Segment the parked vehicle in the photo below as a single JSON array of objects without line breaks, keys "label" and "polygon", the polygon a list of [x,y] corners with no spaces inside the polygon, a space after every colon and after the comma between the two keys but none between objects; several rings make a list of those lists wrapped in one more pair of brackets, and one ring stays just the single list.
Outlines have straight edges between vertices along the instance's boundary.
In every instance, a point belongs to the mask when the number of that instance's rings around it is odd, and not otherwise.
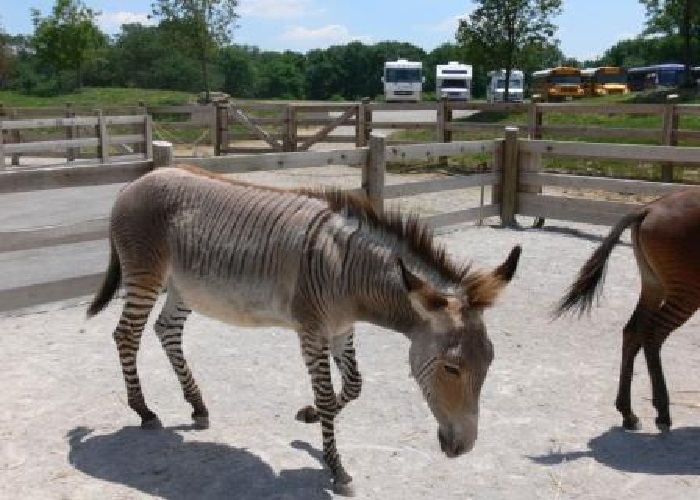
[{"label": "parked vehicle", "polygon": [[386,61],[384,65],[384,72],[382,79],[384,86],[385,100],[388,102],[399,102],[403,101],[416,102],[421,101],[422,91],[422,86],[425,80],[423,73],[422,62],[418,61],[410,61],[406,59],[399,59],[395,61]]},{"label": "parked vehicle", "polygon": [[533,88],[533,99],[544,101],[561,101],[570,100],[584,96],[584,91],[581,80],[581,70],[575,67],[560,66],[533,72]]},{"label": "parked vehicle", "polygon": [[612,94],[625,94],[629,92],[627,81],[627,71],[625,68],[616,66],[602,66],[604,67],[586,68],[581,71],[581,79],[584,90],[586,96],[594,97]]},{"label": "parked vehicle", "polygon": [[491,103],[498,102],[523,102],[523,83],[524,75],[522,71],[517,69],[512,69],[510,75],[507,100],[505,97],[506,69],[499,69],[488,73],[489,79],[487,87],[487,101]]},{"label": "parked vehicle", "polygon": [[473,71],[471,65],[460,63],[456,61],[451,61],[447,64],[441,65],[436,65],[436,96],[439,98],[444,97],[454,100],[467,100],[471,99],[471,88]]}]

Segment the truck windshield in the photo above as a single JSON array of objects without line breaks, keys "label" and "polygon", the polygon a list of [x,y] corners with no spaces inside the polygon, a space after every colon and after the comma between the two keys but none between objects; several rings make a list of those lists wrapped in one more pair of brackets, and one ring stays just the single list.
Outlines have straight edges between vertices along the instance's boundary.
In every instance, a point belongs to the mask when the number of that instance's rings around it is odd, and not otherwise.
[{"label": "truck windshield", "polygon": [[[521,89],[522,87],[522,80],[518,79],[510,79],[509,84],[509,89]],[[497,88],[505,88],[505,79],[499,79],[497,82]]]},{"label": "truck windshield", "polygon": [[467,88],[469,85],[465,80],[461,79],[447,79],[442,81],[440,87],[443,88]]},{"label": "truck windshield", "polygon": [[386,72],[385,81],[394,83],[399,82],[405,82],[414,83],[421,82],[422,78],[422,69],[406,68],[386,68]]},{"label": "truck windshield", "polygon": [[580,75],[553,75],[548,78],[549,83],[556,84],[580,84]]},{"label": "truck windshield", "polygon": [[599,73],[597,78],[600,83],[607,84],[627,84],[627,75],[623,73],[621,74],[613,74]]}]

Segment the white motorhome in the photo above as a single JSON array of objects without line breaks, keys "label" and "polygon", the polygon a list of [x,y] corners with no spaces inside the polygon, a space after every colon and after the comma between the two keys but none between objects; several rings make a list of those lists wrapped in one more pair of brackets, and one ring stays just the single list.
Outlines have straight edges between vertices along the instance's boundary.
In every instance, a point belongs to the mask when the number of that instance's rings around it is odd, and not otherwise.
[{"label": "white motorhome", "polygon": [[[492,103],[495,102],[504,102],[504,98],[506,74],[505,69],[488,72],[489,80],[487,87],[487,101]],[[513,69],[510,75],[508,97],[507,102],[523,102],[523,83],[524,75],[521,70]]]},{"label": "white motorhome", "polygon": [[385,101],[389,102],[410,101],[417,102],[421,101],[422,86],[425,80],[423,75],[422,62],[418,61],[410,61],[406,59],[399,59],[395,61],[386,61],[384,65],[384,73],[382,77],[382,81],[384,85]]},{"label": "white motorhome", "polygon": [[472,69],[472,65],[464,64],[455,61],[451,61],[447,64],[441,65],[436,65],[436,96],[439,98],[444,97],[455,100],[467,100],[471,99]]}]

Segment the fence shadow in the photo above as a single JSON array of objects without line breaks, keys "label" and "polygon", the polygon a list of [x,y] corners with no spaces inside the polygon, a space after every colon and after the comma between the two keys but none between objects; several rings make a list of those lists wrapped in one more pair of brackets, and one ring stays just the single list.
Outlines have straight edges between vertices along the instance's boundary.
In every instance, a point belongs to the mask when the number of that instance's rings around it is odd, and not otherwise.
[{"label": "fence shadow", "polygon": [[68,461],[76,469],[95,478],[127,486],[156,497],[171,500],[251,498],[260,499],[273,498],[322,500],[333,498],[329,492],[332,488],[329,471],[321,469],[304,468],[293,470],[283,470],[278,474],[260,458],[247,450],[218,443],[185,441],[176,427],[155,431],[144,431],[137,427],[127,427],[111,434],[96,436],[91,435],[92,430],[84,427],[78,427],[68,432],[67,437],[70,447]]},{"label": "fence shadow", "polygon": [[545,455],[529,457],[532,461],[544,465],[556,465],[569,461],[589,457],[604,465],[621,471],[657,475],[700,475],[700,427],[689,427],[673,429],[668,433],[628,432],[616,426],[589,441],[589,450],[572,452],[553,451]]}]

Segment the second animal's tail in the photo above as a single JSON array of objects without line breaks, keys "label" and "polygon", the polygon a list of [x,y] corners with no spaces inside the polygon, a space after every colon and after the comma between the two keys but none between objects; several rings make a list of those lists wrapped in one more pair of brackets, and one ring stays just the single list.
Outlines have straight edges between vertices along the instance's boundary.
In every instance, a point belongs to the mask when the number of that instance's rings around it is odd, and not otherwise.
[{"label": "second animal's tail", "polygon": [[558,317],[572,310],[577,310],[579,314],[590,313],[594,298],[601,294],[605,274],[607,261],[612,251],[624,230],[630,226],[641,223],[648,213],[648,208],[644,207],[625,216],[616,224],[580,270],[577,278],[568,291],[555,308],[553,315]]},{"label": "second animal's tail", "polygon": [[118,254],[111,239],[110,240],[110,250],[109,263],[102,283],[87,311],[87,316],[92,317],[104,309],[114,296],[121,282],[121,268]]}]

